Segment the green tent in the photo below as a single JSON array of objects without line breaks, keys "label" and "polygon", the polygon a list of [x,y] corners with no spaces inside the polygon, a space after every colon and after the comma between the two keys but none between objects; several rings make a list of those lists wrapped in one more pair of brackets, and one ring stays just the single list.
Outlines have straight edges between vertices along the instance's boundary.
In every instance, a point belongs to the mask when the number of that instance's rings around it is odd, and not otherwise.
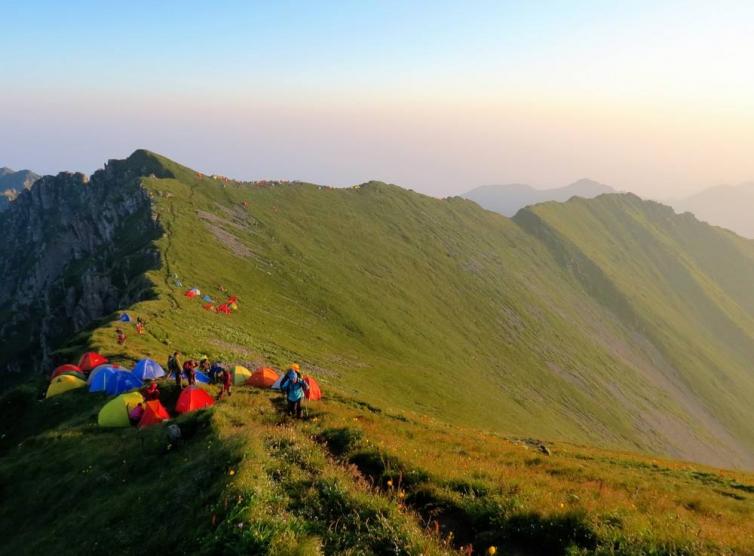
[{"label": "green tent", "polygon": [[98,424],[102,427],[127,427],[130,425],[129,418],[129,412],[139,403],[145,402],[143,396],[137,391],[122,394],[113,399],[103,406],[98,415]]}]

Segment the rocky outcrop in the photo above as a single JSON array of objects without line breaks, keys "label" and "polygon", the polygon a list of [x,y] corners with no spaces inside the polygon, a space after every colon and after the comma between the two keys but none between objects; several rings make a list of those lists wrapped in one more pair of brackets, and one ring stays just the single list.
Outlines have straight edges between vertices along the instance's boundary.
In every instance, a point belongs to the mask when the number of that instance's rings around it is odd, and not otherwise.
[{"label": "rocky outcrop", "polygon": [[46,371],[52,363],[52,351],[72,335],[87,328],[96,320],[150,295],[150,285],[144,276],[146,270],[160,266],[160,257],[152,242],[162,233],[152,210],[148,192],[141,185],[141,178],[152,174],[165,177],[169,174],[149,152],[139,150],[126,160],[110,162],[89,179],[81,173],[66,173],[40,178],[31,189],[23,192],[0,217],[0,228],[4,236],[0,248],[0,383],[9,380],[8,373],[29,373]]}]

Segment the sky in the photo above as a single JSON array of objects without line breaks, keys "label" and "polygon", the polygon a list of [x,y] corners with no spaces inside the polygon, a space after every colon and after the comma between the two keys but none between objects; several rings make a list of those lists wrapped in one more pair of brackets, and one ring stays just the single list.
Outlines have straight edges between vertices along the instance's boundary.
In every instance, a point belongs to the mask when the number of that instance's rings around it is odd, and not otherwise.
[{"label": "sky", "polygon": [[438,196],[457,194],[485,184],[528,183],[538,187],[556,187],[587,177],[652,198],[673,198],[716,184],[754,181],[754,3],[725,1],[418,1],[221,1],[165,0],[160,2],[0,0],[0,165],[52,174],[64,170],[92,171],[139,148],[148,148],[196,169],[240,179],[297,179],[339,186],[379,179]]}]

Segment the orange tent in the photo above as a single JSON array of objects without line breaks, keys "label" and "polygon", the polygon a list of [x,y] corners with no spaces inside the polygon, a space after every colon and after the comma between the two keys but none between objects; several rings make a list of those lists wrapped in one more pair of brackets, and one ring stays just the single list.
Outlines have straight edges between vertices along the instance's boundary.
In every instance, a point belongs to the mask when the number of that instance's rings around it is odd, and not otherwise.
[{"label": "orange tent", "polygon": [[142,428],[159,423],[170,418],[169,414],[165,408],[160,402],[159,400],[145,401],[144,408],[144,412],[137,427]]},{"label": "orange tent", "polygon": [[212,406],[214,403],[214,399],[206,391],[194,386],[191,386],[184,389],[179,396],[177,401],[176,408],[176,413],[184,413],[194,411]]},{"label": "orange tent", "polygon": [[303,376],[303,380],[309,387],[309,388],[305,395],[307,399],[312,400],[320,400],[322,397],[321,389],[315,379],[309,375]]},{"label": "orange tent", "polygon": [[78,365],[81,371],[88,372],[92,370],[96,367],[103,364],[108,363],[108,360],[100,354],[93,352],[88,352],[82,355]]},{"label": "orange tent", "polygon": [[65,364],[56,368],[51,375],[51,379],[55,378],[63,373],[71,371],[81,373],[81,369],[77,365],[69,364]]},{"label": "orange tent", "polygon": [[271,388],[274,383],[278,380],[279,376],[272,368],[261,367],[256,369],[245,383],[245,384],[261,388]]}]

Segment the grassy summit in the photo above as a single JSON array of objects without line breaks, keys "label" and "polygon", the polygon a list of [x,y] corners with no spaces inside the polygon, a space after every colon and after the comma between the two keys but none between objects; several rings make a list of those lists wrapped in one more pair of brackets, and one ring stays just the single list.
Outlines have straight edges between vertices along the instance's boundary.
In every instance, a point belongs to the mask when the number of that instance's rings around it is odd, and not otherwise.
[{"label": "grassy summit", "polygon": [[[148,320],[144,337],[127,326],[128,344],[116,345],[117,313],[69,341],[58,353],[73,360],[84,350],[97,349],[118,363],[150,356],[163,362],[172,350],[246,364],[283,366],[296,360],[322,383],[329,399],[309,406],[309,420],[294,424],[282,417],[275,394],[242,389],[214,409],[178,418],[185,442],[168,448],[164,428],[112,431],[98,429],[95,416],[106,398],[78,391],[37,403],[30,388],[14,390],[0,399],[0,420],[17,424],[0,437],[1,552],[111,552],[114,541],[123,553],[154,551],[214,553],[446,553],[472,544],[476,554],[495,546],[503,553],[733,554],[754,550],[754,476],[625,452],[631,450],[754,469],[754,377],[747,363],[754,352],[754,244],[633,196],[618,195],[537,206],[508,219],[461,199],[438,200],[379,182],[340,190],[302,183],[241,183],[204,176],[147,151],[137,151],[116,170],[140,176],[164,233],[155,241],[162,263],[146,275],[153,289],[150,299],[122,309]],[[202,301],[182,295],[193,286],[220,303],[230,294],[239,296],[239,310],[227,316],[202,309]],[[162,399],[169,408],[178,393],[166,385]]]},{"label": "grassy summit", "polygon": [[[150,275],[158,298],[131,308],[149,320],[148,335],[130,340],[124,358],[148,354],[164,360],[169,350],[282,365],[299,359],[328,385],[335,385],[376,404],[420,412],[451,423],[656,452],[728,466],[754,466],[754,403],[754,376],[747,364],[754,350],[754,258],[754,244],[633,196],[620,195],[535,207],[509,220],[462,199],[437,200],[380,182],[347,189],[331,189],[303,183],[246,184],[206,177],[153,154],[138,152],[139,166],[157,165],[167,178],[144,178],[165,233],[158,243],[164,264]],[[231,316],[209,313],[182,292],[193,286],[221,301],[220,287],[240,297],[240,310]],[[81,339],[107,352],[118,352],[111,323]]]}]

